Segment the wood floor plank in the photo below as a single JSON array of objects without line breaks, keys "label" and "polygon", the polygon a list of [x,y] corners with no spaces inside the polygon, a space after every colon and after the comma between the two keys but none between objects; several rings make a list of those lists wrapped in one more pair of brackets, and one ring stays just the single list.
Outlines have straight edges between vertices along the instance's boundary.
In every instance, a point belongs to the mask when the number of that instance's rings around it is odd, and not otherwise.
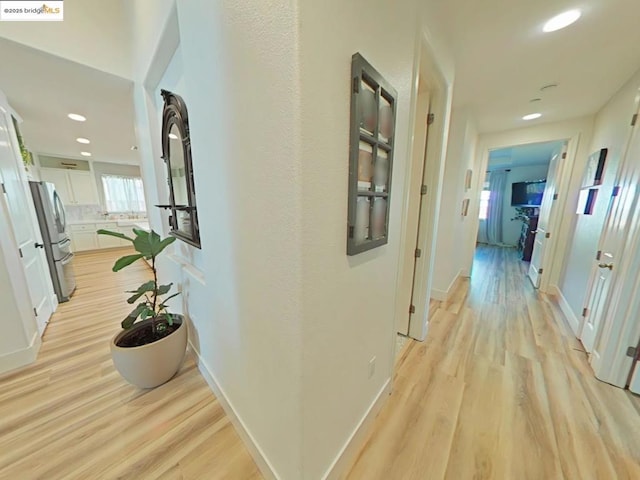
[{"label": "wood floor plank", "polygon": [[219,403],[197,370],[194,360],[189,355],[175,378],[154,390],[141,390],[126,383],[115,370],[110,359],[109,342],[129,310],[126,291],[132,289],[150,278],[150,270],[144,263],[137,263],[117,274],[111,273],[111,265],[125,252],[114,250],[79,254],[75,263],[78,288],[71,301],[60,305],[45,333],[41,350],[35,364],[0,376],[0,479],[22,480],[131,479],[262,479],[256,466]]},{"label": "wood floor plank", "polygon": [[553,298],[537,293],[526,276],[528,265],[517,259],[515,250],[484,246],[477,250],[471,282],[460,282],[452,300],[432,305],[429,335],[425,343],[411,342],[398,363],[392,395],[373,423],[370,435],[345,478],[352,480],[524,479],[537,480],[559,479],[574,480],[636,480],[640,478],[640,397],[598,381],[594,376],[579,343],[574,337]]}]

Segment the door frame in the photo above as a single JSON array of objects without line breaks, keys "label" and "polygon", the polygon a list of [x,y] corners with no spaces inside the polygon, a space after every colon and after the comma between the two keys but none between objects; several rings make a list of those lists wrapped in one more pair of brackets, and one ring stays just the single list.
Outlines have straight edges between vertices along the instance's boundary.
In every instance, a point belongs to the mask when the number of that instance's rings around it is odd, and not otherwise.
[{"label": "door frame", "polygon": [[[564,256],[565,242],[560,241],[566,234],[566,225],[563,232],[562,218],[567,209],[572,175],[576,168],[580,168],[583,163],[577,160],[584,156],[579,148],[585,144],[584,140],[585,132],[565,125],[549,124],[536,127],[519,129],[493,134],[484,134],[479,137],[478,162],[480,166],[479,172],[486,172],[491,150],[538,143],[567,141],[567,157],[557,173],[559,177],[556,183],[557,187],[558,198],[550,214],[549,229],[551,236],[548,241],[542,267],[548,274],[542,275],[539,291],[543,293],[555,294],[558,289],[557,285],[562,273],[563,262],[556,261]],[[475,218],[472,231],[474,235],[470,238],[468,247],[472,259],[476,244],[476,240],[479,228],[479,219]]]},{"label": "door frame", "polygon": [[[569,139],[565,139],[563,146],[556,161],[555,180],[563,180],[564,174],[569,156]],[[557,208],[556,199],[551,199],[552,204],[549,213],[545,234],[552,232],[558,232],[561,219],[561,209]],[[544,293],[548,292],[549,286],[549,275],[540,274],[538,285],[536,286],[531,277],[530,273],[536,249],[536,240],[539,236],[535,234],[530,265],[530,270],[527,274],[536,288],[540,291]],[[558,234],[550,236],[556,240],[553,243],[546,238],[540,242],[544,244],[541,267],[544,270],[549,268],[549,264],[545,260],[551,253],[551,256],[555,255]],[[540,213],[542,213],[545,200],[550,201],[543,197],[543,204],[540,208]],[[557,193],[560,186],[555,184],[555,192]],[[537,229],[541,228],[539,221]],[[547,173],[547,181],[548,179],[548,171]],[[558,194],[558,200],[560,199]]]},{"label": "door frame", "polygon": [[[396,284],[396,320],[393,327],[394,345],[396,333],[400,333],[421,341],[425,339],[428,331],[430,297],[437,236],[437,226],[447,147],[452,100],[452,90],[453,80],[446,72],[438,58],[425,32],[419,31],[416,40],[413,74],[413,83],[409,130],[409,143],[411,147],[411,155],[405,178],[404,190],[406,194],[403,200],[399,260]],[[427,112],[418,112],[418,99],[421,82],[429,93],[430,112],[434,115],[435,120],[429,127],[429,141],[425,151],[417,152],[414,149],[424,145],[424,139],[415,139],[416,122],[425,121]],[[421,171],[428,190],[425,201],[418,213],[421,217],[419,223],[415,217],[415,212],[410,212],[410,199],[416,196],[420,197],[420,183],[410,181],[415,175],[419,175]],[[409,318],[408,331],[397,332],[397,327],[401,319]],[[416,259],[414,254],[416,247],[422,251],[422,255]],[[415,307],[415,313],[410,314],[409,309],[411,302]],[[413,301],[411,297],[412,286],[414,291]],[[417,283],[413,288],[414,277]],[[417,246],[415,238],[419,238]]]}]

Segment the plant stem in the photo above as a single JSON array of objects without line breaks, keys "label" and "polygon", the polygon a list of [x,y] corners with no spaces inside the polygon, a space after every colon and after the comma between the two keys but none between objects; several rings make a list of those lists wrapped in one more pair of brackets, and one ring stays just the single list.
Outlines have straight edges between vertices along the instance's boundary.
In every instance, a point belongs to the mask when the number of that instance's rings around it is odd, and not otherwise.
[{"label": "plant stem", "polygon": [[155,337],[157,332],[156,331],[157,328],[156,323],[156,306],[157,300],[158,284],[157,273],[155,263],[155,255],[152,255],[152,269],[154,277],[153,303],[153,312],[152,319],[151,324],[152,322],[152,328],[153,336]]}]

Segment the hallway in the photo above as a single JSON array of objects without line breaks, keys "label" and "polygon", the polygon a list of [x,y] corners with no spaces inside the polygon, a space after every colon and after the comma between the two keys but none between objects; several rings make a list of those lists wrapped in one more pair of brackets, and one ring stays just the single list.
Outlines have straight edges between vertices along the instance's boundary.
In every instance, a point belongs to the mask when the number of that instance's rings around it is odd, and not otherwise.
[{"label": "hallway", "polygon": [[580,344],[566,326],[553,300],[537,293],[525,276],[526,265],[517,259],[515,250],[481,246],[476,253],[472,281],[462,283],[451,300],[438,306],[432,316],[428,338],[424,343],[412,342],[405,348],[396,371],[393,394],[373,424],[371,435],[347,477],[351,479],[551,479],[613,479],[620,480],[640,478],[640,398],[595,380]]},{"label": "hallway", "polygon": [[153,390],[141,390],[125,382],[114,369],[109,352],[109,340],[118,330],[118,323],[130,310],[124,291],[134,288],[150,277],[152,271],[141,261],[116,274],[110,271],[114,261],[128,251],[119,249],[79,254],[75,263],[78,287],[71,301],[60,305],[45,333],[37,361],[32,365],[0,377],[0,479],[30,480],[35,479],[59,480],[102,479],[257,479],[262,477],[221,406],[198,371],[193,359],[188,353],[180,372],[171,381]]}]

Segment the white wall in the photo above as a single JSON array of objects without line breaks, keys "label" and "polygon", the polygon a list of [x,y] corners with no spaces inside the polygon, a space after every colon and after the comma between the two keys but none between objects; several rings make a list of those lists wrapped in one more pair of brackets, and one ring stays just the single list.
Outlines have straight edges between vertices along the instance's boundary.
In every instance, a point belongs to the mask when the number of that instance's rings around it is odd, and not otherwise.
[{"label": "white wall", "polygon": [[[391,375],[393,348],[392,341],[396,278],[399,261],[401,222],[405,180],[409,157],[410,118],[416,27],[417,3],[411,0],[389,2],[381,0],[344,2],[339,0],[306,0],[300,4],[302,84],[302,164],[304,300],[303,361],[303,451],[304,478],[317,479],[323,476]],[[387,80],[398,92],[396,132],[390,209],[389,244],[350,258],[345,255],[348,190],[348,160],[350,97],[349,86],[351,55],[359,51]],[[376,373],[368,379],[368,362],[376,356]],[[384,28],[364,27],[383,24]]]},{"label": "white wall", "polygon": [[130,21],[123,5],[133,3],[128,0],[64,0],[64,22],[1,22],[0,27],[0,36],[61,57],[107,72],[127,78],[131,78],[131,37],[128,25]]},{"label": "white wall", "polygon": [[[175,82],[188,107],[202,242],[201,275],[190,278],[169,266],[166,270],[185,292],[183,306],[193,322],[192,336],[206,373],[217,386],[271,472],[283,479],[318,479],[327,473],[382,388],[390,381],[393,356],[395,292],[400,244],[400,229],[408,158],[412,104],[416,101],[413,82],[419,11],[416,0],[363,2],[307,1],[247,5],[241,1],[178,0],[179,46],[184,83]],[[399,92],[390,223],[389,245],[354,257],[346,256],[350,61],[354,52],[360,51]],[[136,52],[141,52],[140,64],[150,64],[150,69],[136,80],[136,111],[145,180],[161,183],[154,162],[160,141],[155,87],[145,92],[141,82],[162,64],[161,83],[177,76],[171,73],[176,61],[162,57],[141,33],[172,26],[171,16],[153,19],[143,15],[150,2],[142,1],[132,9],[142,14],[134,19]],[[376,373],[368,379],[368,362],[376,356]],[[365,29],[365,25],[386,25],[383,30]],[[161,32],[155,46],[166,43]],[[162,220],[152,215],[152,225]]]},{"label": "white wall", "polygon": [[[567,242],[566,259],[560,284],[560,291],[576,319],[580,319],[584,304],[587,286],[606,214],[612,189],[615,184],[617,169],[624,151],[628,137],[631,131],[630,121],[634,111],[634,102],[640,86],[640,72],[637,72],[620,90],[596,115],[593,135],[583,156],[581,168],[576,169],[572,178],[573,209],[566,216],[575,220]],[[575,213],[579,188],[581,184],[587,156],[603,147],[609,149],[603,183],[592,215],[579,215]]]},{"label": "white wall", "polygon": [[502,241],[504,245],[515,246],[518,244],[522,228],[522,222],[510,220],[516,216],[516,207],[511,206],[512,188],[513,183],[546,179],[548,168],[548,164],[544,165],[535,165],[516,167],[511,167],[508,173],[503,198],[503,213],[502,218],[503,234]]},{"label": "white wall", "polygon": [[[442,195],[440,216],[438,222],[437,245],[431,298],[445,300],[452,289],[459,275],[468,275],[471,269],[470,259],[460,253],[465,252],[465,241],[470,237],[473,224],[471,219],[476,216],[479,199],[478,185],[483,185],[480,181],[484,179],[484,175],[476,164],[476,149],[478,136],[473,118],[466,109],[454,109],[452,113]],[[465,177],[468,168],[472,170],[472,189],[465,190]],[[470,203],[467,217],[461,215],[462,201],[466,198],[470,199]]]}]

